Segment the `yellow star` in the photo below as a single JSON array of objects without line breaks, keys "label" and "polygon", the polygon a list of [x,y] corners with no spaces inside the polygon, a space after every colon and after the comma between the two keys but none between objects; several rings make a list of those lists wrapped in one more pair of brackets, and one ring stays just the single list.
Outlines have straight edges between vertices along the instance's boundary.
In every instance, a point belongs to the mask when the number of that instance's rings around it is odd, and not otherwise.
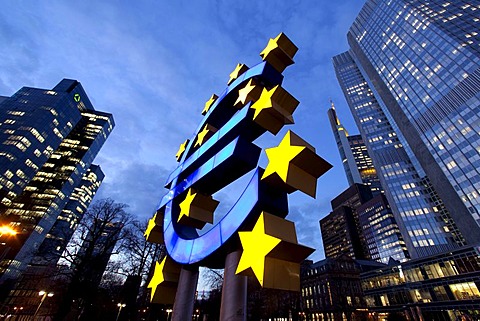
[{"label": "yellow star", "polygon": [[190,140],[188,139],[187,138],[180,146],[175,156],[178,163],[179,162],[182,156],[185,151],[188,144]]},{"label": "yellow star", "polygon": [[250,268],[261,285],[263,286],[265,266],[265,258],[281,241],[280,239],[266,234],[264,225],[263,212],[260,218],[259,218],[251,232],[239,232],[239,236],[242,244],[243,252],[236,270],[236,275]]},{"label": "yellow star", "polygon": [[227,85],[229,85],[241,75],[249,69],[245,64],[237,64],[237,65],[233,72],[231,73],[230,74],[230,78],[228,82],[227,81]]},{"label": "yellow star", "polygon": [[209,124],[206,124],[202,130],[202,131],[198,133],[196,141],[194,147],[200,146],[208,140],[217,130],[217,129]]},{"label": "yellow star", "polygon": [[234,104],[234,107],[238,109],[242,108],[244,106],[249,102],[258,100],[260,96],[262,91],[262,87],[256,85],[252,78],[250,79],[247,84],[243,88],[239,90],[238,95],[238,97]]},{"label": "yellow star", "polygon": [[290,124],[294,123],[292,115],[299,103],[294,97],[281,87],[278,85],[269,90],[263,88],[260,98],[255,103],[251,105],[251,108],[255,110],[253,120],[258,124],[272,133],[277,134],[280,129],[286,124]]},{"label": "yellow star", "polygon": [[172,260],[166,255],[161,262],[162,263],[156,262],[154,273],[147,287],[151,289],[151,303],[169,304],[173,303],[175,296],[176,291],[176,287],[178,283],[180,271],[180,266]]},{"label": "yellow star", "polygon": [[278,48],[278,45],[274,38],[270,38],[268,42],[266,47],[261,51],[260,55],[264,61],[266,57],[267,57],[269,53]]},{"label": "yellow star", "polygon": [[205,104],[204,108],[202,112],[202,115],[206,115],[210,108],[215,102],[218,98],[219,97],[215,94],[213,94],[210,98]]},{"label": "yellow star", "polygon": [[205,195],[201,194],[190,188],[187,193],[186,198],[180,204],[180,213],[177,222],[184,225],[188,225],[200,229],[204,227],[206,223],[213,223],[213,213],[220,202],[215,200],[209,195]]},{"label": "yellow star", "polygon": [[262,179],[266,177],[275,173],[285,182],[287,181],[287,178],[291,161],[307,147],[299,146],[294,146],[290,145],[290,140],[288,135],[290,135],[291,131],[288,131],[286,136],[282,140],[278,146],[273,148],[269,148],[265,150],[268,158],[269,162],[262,177]]},{"label": "yellow star", "polygon": [[327,162],[315,153],[315,149],[309,144],[293,132],[288,131],[278,146],[273,148],[265,149],[269,162],[261,179],[263,180],[284,189],[289,193],[299,190],[315,198],[317,178],[330,169],[333,166]]},{"label": "yellow star", "polygon": [[166,260],[166,256],[162,261],[161,263],[157,262],[156,263],[154,273],[147,287],[151,289],[151,300],[153,300],[156,290],[159,285],[164,282],[163,270]]},{"label": "yellow star", "polygon": [[145,237],[148,242],[157,243],[163,243],[163,231],[162,226],[158,225],[157,222],[157,213],[148,221],[148,225],[145,231],[144,235]]},{"label": "yellow star", "polygon": [[182,216],[189,216],[190,209],[192,202],[193,202],[196,195],[191,188],[190,188],[187,193],[186,198],[179,204],[180,208],[180,213],[177,222],[181,220]]},{"label": "yellow star", "polygon": [[280,33],[276,38],[270,39],[267,45],[264,49],[260,54],[263,60],[266,61],[276,69],[277,71],[282,72],[284,71],[286,67],[294,63],[293,58],[298,50],[298,49],[288,37],[284,33]]},{"label": "yellow star", "polygon": [[294,290],[298,291],[300,286],[299,274],[300,262],[313,252],[313,249],[298,244],[295,229],[294,223],[277,216],[264,212],[262,212],[251,232],[239,232],[239,236],[243,250],[239,263],[237,267],[236,274],[247,275],[253,274],[257,279],[262,287],[290,290]]}]

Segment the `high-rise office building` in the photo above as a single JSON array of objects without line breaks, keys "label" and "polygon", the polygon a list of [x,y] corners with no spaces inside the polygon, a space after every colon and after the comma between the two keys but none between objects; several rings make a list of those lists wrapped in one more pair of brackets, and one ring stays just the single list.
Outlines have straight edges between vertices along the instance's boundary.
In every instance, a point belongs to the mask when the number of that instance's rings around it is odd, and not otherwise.
[{"label": "high-rise office building", "polygon": [[[426,173],[435,189],[466,239],[471,243],[480,241],[479,225],[480,196],[478,192],[480,185],[480,136],[479,132],[480,122],[480,60],[478,18],[479,3],[475,1],[438,1],[368,1],[350,31],[348,37],[353,56],[374,91],[376,98],[384,103],[383,110],[390,115]],[[380,24],[379,17],[383,20]]]},{"label": "high-rise office building", "polygon": [[371,158],[361,135],[349,135],[347,130],[341,123],[337,116],[333,102],[331,102],[331,107],[327,112],[332,129],[349,185],[353,185],[354,183],[363,184],[369,186],[373,194],[376,195],[382,193],[382,187]]},{"label": "high-rise office building", "polygon": [[[381,262],[388,263],[391,258],[401,262],[405,261],[410,257],[399,228],[393,215],[389,204],[382,194],[383,190],[377,172],[361,135],[349,135],[347,131],[338,118],[332,101],[331,107],[327,112],[342,161],[349,182],[361,182],[370,188],[374,198],[370,197],[354,204],[347,204],[351,209],[336,209],[324,219],[322,233],[327,239],[325,251],[327,257],[333,257],[332,249],[339,250],[351,242],[352,237],[347,237],[343,246],[338,243],[333,245],[332,241],[345,233],[349,234],[350,228],[341,228],[341,221],[353,222],[358,235],[359,242],[355,247],[363,247],[363,257]],[[339,228],[343,231],[331,232],[335,227]],[[354,219],[349,219],[349,212]],[[351,256],[362,259],[362,256]],[[355,189],[351,186],[347,191]],[[332,200],[332,206],[336,202]]]},{"label": "high-rise office building", "polygon": [[335,258],[344,255],[356,259],[365,259],[364,249],[361,245],[360,238],[355,221],[353,212],[351,208],[346,206],[342,206],[335,209],[323,218],[320,221],[320,228],[322,235],[322,239],[325,255],[328,258]]},{"label": "high-rise office building", "polygon": [[320,221],[320,226],[325,254],[326,258],[336,258],[345,255],[354,259],[369,259],[387,264],[391,259],[402,262],[410,258],[408,251],[390,207],[383,194],[373,197],[369,187],[361,184],[353,184],[330,202],[333,210]]},{"label": "high-rise office building", "polygon": [[[378,172],[387,197],[413,260],[400,264],[394,262],[386,268],[361,276],[369,310],[376,313],[400,311],[409,319],[446,320],[475,318],[478,314],[478,277],[471,277],[478,268],[479,217],[480,151],[480,40],[478,33],[480,3],[476,0],[447,1],[431,0],[368,0],[347,34],[350,50],[333,58],[335,71],[350,108]],[[362,205],[357,211],[367,210],[375,218],[375,213]],[[469,276],[468,280],[462,277],[463,272]],[[369,232],[378,232],[380,226]]]},{"label": "high-rise office building", "polygon": [[40,246],[31,264],[38,265],[55,265],[60,258],[73,234],[77,228],[79,223],[82,219],[85,212],[92,201],[95,194],[104,178],[104,175],[100,167],[92,164],[83,177],[81,183],[75,188],[70,197],[68,202],[59,215],[55,223]]},{"label": "high-rise office building", "polygon": [[[350,29],[347,37],[351,50],[335,63],[338,75],[346,94],[357,107],[358,115],[361,109],[374,109],[371,105],[363,106],[353,101],[353,97],[369,90],[379,109],[400,139],[408,157],[421,177],[425,173],[435,191],[443,202],[446,212],[435,215],[446,224],[440,228],[451,234],[456,225],[468,243],[480,242],[480,196],[478,192],[480,185],[480,98],[480,37],[478,33],[478,1],[468,1],[368,0]],[[341,75],[346,73],[347,60],[352,61],[351,72],[356,69],[363,79],[351,84]],[[382,117],[374,117],[373,121],[358,124],[365,129],[379,120],[383,121]],[[407,217],[403,221],[415,221],[417,217],[430,216],[424,212],[419,214],[413,212],[414,219]],[[426,241],[434,246],[439,245],[441,240],[428,237]],[[408,228],[410,233],[421,232],[416,228]],[[357,116],[357,123],[365,120],[365,116]]]},{"label": "high-rise office building", "polygon": [[359,219],[359,226],[369,259],[387,264],[392,259],[403,262],[410,258],[406,245],[397,223],[394,217],[390,206],[384,195],[380,194],[367,202],[361,205],[356,209]]},{"label": "high-rise office building", "polygon": [[[378,95],[360,63],[356,60],[354,50],[336,56],[333,60],[337,76],[355,120],[366,143],[390,204],[411,256],[416,257],[428,255],[452,249],[464,244],[463,238],[451,216],[453,208],[444,208],[441,199],[433,202],[433,196],[440,193],[440,189],[433,190],[433,186],[426,187],[425,183],[429,181],[430,176],[426,176],[424,169],[418,161],[386,105],[392,101],[385,102]],[[368,1],[363,10],[371,7],[373,1]],[[409,73],[408,69],[404,68],[403,73]],[[388,29],[389,25],[385,25],[383,29]],[[417,138],[417,144],[420,144],[420,138]],[[439,209],[438,202],[442,203]]]},{"label": "high-rise office building", "polygon": [[74,80],[64,79],[51,90],[24,87],[11,97],[2,99],[0,106],[0,225],[14,231],[15,235],[1,235],[0,252],[0,284],[8,279],[15,279],[19,274],[30,263],[39,247],[58,219],[75,225],[78,214],[61,213],[68,210],[66,206],[76,188],[82,189],[82,183],[92,179],[91,173],[96,172],[99,176],[103,176],[95,166],[91,167],[93,160],[113,128],[114,124],[112,115],[94,109],[80,83]]}]

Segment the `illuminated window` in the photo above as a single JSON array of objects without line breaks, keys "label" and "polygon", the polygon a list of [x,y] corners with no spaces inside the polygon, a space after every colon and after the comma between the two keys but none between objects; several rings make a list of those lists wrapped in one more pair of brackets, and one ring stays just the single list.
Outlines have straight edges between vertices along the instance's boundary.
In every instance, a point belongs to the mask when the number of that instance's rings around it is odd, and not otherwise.
[{"label": "illuminated window", "polygon": [[13,173],[9,170],[8,169],[5,173],[5,176],[9,179],[11,179],[13,177]]},{"label": "illuminated window", "polygon": [[467,283],[463,283],[451,285],[448,285],[455,296],[457,300],[474,299],[480,298],[480,293],[475,283],[473,282],[465,282]]},{"label": "illuminated window", "polygon": [[8,115],[9,114],[17,116],[22,116],[26,113],[25,112],[19,111],[8,111]]},{"label": "illuminated window", "polygon": [[447,162],[447,168],[450,169],[451,169],[457,166],[456,162],[452,160],[452,162],[451,160],[448,164]]},{"label": "illuminated window", "polygon": [[31,128],[30,131],[39,142],[42,143],[46,140],[44,138],[35,128]]}]

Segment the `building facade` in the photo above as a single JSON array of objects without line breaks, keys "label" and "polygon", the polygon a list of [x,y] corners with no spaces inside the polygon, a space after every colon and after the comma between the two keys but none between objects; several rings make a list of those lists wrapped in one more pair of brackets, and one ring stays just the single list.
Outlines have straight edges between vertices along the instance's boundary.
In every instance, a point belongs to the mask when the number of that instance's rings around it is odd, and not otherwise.
[{"label": "building facade", "polygon": [[388,203],[384,195],[380,194],[374,197],[369,187],[361,184],[354,184],[331,201],[333,211],[320,220],[320,226],[325,254],[326,258],[336,258],[344,255],[354,259],[365,259],[377,261],[386,264],[392,259],[403,262],[410,258],[405,242]]},{"label": "building facade", "polygon": [[359,226],[368,255],[368,259],[377,261],[386,264],[392,259],[403,262],[410,258],[407,248],[402,235],[394,217],[390,206],[384,195],[380,194],[358,207],[357,211],[359,219]]},{"label": "building facade", "polygon": [[301,320],[309,320],[318,321],[371,320],[368,316],[368,312],[362,289],[360,276],[362,271],[368,271],[372,269],[377,269],[384,266],[383,264],[371,261],[355,260],[345,255],[335,258],[328,258],[315,263],[311,261],[305,261],[301,273]]},{"label": "building facade", "polygon": [[326,258],[336,258],[345,255],[353,259],[365,259],[369,257],[362,231],[360,230],[359,219],[357,209],[360,205],[365,203],[372,198],[372,192],[368,186],[360,184],[353,184],[334,199],[331,201],[332,211],[327,216],[320,220],[320,227],[322,234],[322,240]]},{"label": "building facade", "polygon": [[[359,202],[347,204],[352,209],[335,210],[325,219],[324,223],[328,223],[329,227],[325,226],[322,230],[327,238],[325,250],[327,257],[334,257],[332,250],[337,251],[352,243],[351,237],[345,237],[344,234],[351,235],[349,225],[354,224],[358,235],[356,245],[352,246],[352,249],[362,247],[362,256],[350,256],[356,258],[364,258],[386,263],[392,258],[402,262],[410,258],[409,254],[399,228],[393,215],[391,208],[383,194],[383,190],[377,172],[361,135],[349,135],[337,116],[333,103],[327,112],[349,184],[354,190],[353,184],[361,182],[370,188],[374,198],[368,197]],[[347,239],[342,247],[340,239]],[[337,240],[336,244],[332,246],[332,238]],[[342,222],[348,222],[345,229]]]},{"label": "building facade", "polygon": [[453,232],[456,228],[451,220],[443,220],[440,213],[428,194],[423,184],[427,179],[423,170],[412,153],[408,153],[408,148],[395,125],[387,116],[349,51],[334,57],[334,65],[338,79],[358,127],[365,140],[387,198],[411,256],[416,257],[444,251],[454,248],[459,245],[453,239]]},{"label": "building facade", "polygon": [[60,216],[76,188],[81,188],[82,182],[89,179],[91,165],[93,160],[113,128],[114,124],[112,114],[96,111],[89,100],[80,83],[74,80],[64,79],[51,90],[24,87],[11,97],[3,99],[0,106],[0,224],[14,231],[15,235],[3,235],[0,251],[0,284],[7,280],[17,278],[35,256],[36,252],[58,219],[75,224],[76,216]]},{"label": "building facade", "polygon": [[100,167],[92,164],[83,177],[81,183],[75,188],[70,197],[68,202],[63,209],[52,228],[46,236],[45,240],[41,244],[31,264],[36,265],[55,265],[58,261],[65,250],[67,245],[88,207],[92,201],[104,177],[104,174]]},{"label": "building facade", "polygon": [[419,257],[453,249],[466,243],[475,244],[480,241],[479,217],[480,157],[480,98],[480,65],[478,23],[479,1],[368,0],[347,34],[350,50],[333,58],[337,76],[362,135],[366,140],[377,170],[381,173],[382,185],[412,256]]},{"label": "building facade", "polygon": [[368,309],[372,312],[381,314],[396,312],[401,313],[409,320],[478,320],[480,316],[480,255],[479,248],[467,246],[453,251],[424,258],[411,260],[401,264],[390,264],[382,268],[361,273],[362,285]]},{"label": "building facade", "polygon": [[[372,82],[377,97],[385,102],[385,106],[400,130],[458,225],[465,231],[464,235],[475,234],[474,241],[478,241],[479,235],[477,228],[480,218],[478,212],[480,197],[477,193],[480,185],[479,173],[480,157],[477,150],[480,144],[479,127],[480,101],[478,97],[480,90],[480,64],[478,26],[478,1],[449,2],[445,1],[369,1],[352,27],[348,36],[350,47],[362,67],[367,78]],[[380,16],[384,19],[378,32],[376,21]],[[366,46],[377,46],[378,50],[367,49]]]}]

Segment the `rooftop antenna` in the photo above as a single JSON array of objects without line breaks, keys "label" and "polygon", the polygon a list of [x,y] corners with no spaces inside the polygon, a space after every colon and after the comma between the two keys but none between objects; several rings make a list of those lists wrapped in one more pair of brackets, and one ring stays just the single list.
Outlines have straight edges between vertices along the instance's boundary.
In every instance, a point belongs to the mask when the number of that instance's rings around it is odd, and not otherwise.
[{"label": "rooftop antenna", "polygon": [[331,98],[329,99],[331,106],[332,107],[330,108],[335,109],[334,103],[333,102]]}]

